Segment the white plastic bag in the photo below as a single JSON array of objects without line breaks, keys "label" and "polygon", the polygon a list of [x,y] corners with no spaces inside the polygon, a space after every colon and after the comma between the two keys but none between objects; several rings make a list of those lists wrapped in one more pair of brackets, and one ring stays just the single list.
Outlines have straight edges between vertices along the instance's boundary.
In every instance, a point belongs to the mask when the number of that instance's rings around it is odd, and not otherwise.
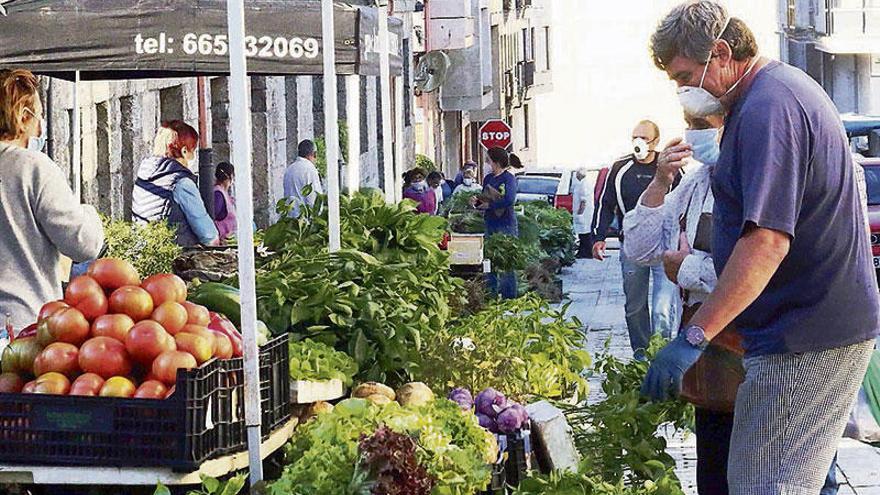
[{"label": "white plastic bag", "polygon": [[872,414],[864,388],[860,388],[856,402],[853,407],[843,436],[866,443],[875,443],[880,442],[880,427]]}]

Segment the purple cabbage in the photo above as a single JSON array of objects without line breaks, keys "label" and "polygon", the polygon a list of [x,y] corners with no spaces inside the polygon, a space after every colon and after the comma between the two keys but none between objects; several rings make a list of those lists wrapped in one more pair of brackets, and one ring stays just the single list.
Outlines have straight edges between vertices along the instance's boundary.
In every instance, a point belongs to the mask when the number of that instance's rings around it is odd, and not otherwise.
[{"label": "purple cabbage", "polygon": [[447,398],[452,401],[458,404],[461,409],[465,411],[468,411],[472,409],[474,405],[474,400],[469,390],[462,388],[456,388],[449,393]]},{"label": "purple cabbage", "polygon": [[480,426],[494,433],[498,433],[498,426],[495,419],[489,416],[479,413],[476,414],[479,421]]},{"label": "purple cabbage", "polygon": [[506,397],[501,393],[491,388],[487,388],[478,394],[475,401],[476,412],[493,418],[497,417],[499,411],[505,409],[507,402]]},{"label": "purple cabbage", "polygon": [[524,407],[518,404],[512,404],[498,415],[497,420],[498,429],[503,433],[512,433],[522,428],[528,421],[528,415]]}]

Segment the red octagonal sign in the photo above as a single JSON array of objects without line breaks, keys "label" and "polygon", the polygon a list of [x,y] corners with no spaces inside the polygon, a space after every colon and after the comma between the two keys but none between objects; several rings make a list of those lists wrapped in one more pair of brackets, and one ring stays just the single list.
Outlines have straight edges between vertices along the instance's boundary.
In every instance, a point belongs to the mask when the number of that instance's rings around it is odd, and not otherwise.
[{"label": "red octagonal sign", "polygon": [[484,148],[489,149],[496,147],[506,149],[512,144],[512,131],[510,126],[503,120],[489,120],[480,128],[480,142]]}]

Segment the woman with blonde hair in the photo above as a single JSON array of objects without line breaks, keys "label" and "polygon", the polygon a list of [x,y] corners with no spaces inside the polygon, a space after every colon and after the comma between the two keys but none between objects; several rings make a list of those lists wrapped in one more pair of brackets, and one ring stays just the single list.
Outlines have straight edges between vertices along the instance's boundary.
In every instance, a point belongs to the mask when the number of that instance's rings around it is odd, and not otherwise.
[{"label": "woman with blonde hair", "polygon": [[81,204],[72,192],[64,173],[42,150],[46,142],[47,129],[39,96],[39,82],[31,72],[22,70],[1,70],[0,75],[0,260],[0,281],[0,314],[11,316],[13,328],[18,330],[35,321],[42,304],[62,297],[61,283],[63,276],[62,255],[79,263],[97,257],[104,243],[104,233],[100,219],[94,207]]}]

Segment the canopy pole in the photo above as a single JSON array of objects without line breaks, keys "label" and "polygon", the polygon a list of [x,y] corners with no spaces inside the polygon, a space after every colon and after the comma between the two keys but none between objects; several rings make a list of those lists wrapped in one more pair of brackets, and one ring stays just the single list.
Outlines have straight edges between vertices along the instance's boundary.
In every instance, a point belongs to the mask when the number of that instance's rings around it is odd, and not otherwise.
[{"label": "canopy pole", "polygon": [[390,54],[387,0],[378,0],[379,43],[380,55],[380,78],[382,138],[384,181],[386,202],[391,203],[395,202],[395,198],[401,193],[396,192],[396,180],[393,166],[394,162],[392,142],[392,129],[391,100],[393,93],[391,86],[390,69]]},{"label": "canopy pole", "polygon": [[71,179],[73,192],[78,201],[82,201],[82,192],[81,188],[82,182],[81,177],[82,173],[81,158],[81,116],[79,102],[80,71],[75,71],[72,102],[72,127],[71,132],[73,147],[71,161]]},{"label": "canopy pole", "polygon": [[323,48],[324,114],[327,172],[328,200],[329,247],[331,253],[338,251],[341,247],[339,191],[339,146],[337,80],[335,62],[335,43],[334,4],[333,0],[322,0],[322,28]]},{"label": "canopy pole", "polygon": [[353,195],[360,189],[360,149],[361,145],[360,134],[361,115],[360,86],[360,76],[356,75],[345,76],[346,86],[346,112],[348,131],[348,138],[347,183],[349,195]]},{"label": "canopy pole", "polygon": [[261,404],[258,347],[256,341],[256,328],[257,314],[255,288],[255,265],[253,221],[253,205],[251,121],[249,107],[249,92],[244,39],[245,35],[244,0],[227,0],[227,13],[230,69],[229,90],[229,121],[231,129],[233,160],[236,166],[235,185],[239,199],[236,203],[239,277],[241,300],[241,320],[243,339],[245,402],[245,416],[248,438],[248,449],[251,487],[263,479],[261,448]]},{"label": "canopy pole", "polygon": [[402,174],[405,172],[404,155],[404,85],[403,76],[394,77],[395,111],[395,195],[396,201],[402,201],[402,196],[403,181]]}]

